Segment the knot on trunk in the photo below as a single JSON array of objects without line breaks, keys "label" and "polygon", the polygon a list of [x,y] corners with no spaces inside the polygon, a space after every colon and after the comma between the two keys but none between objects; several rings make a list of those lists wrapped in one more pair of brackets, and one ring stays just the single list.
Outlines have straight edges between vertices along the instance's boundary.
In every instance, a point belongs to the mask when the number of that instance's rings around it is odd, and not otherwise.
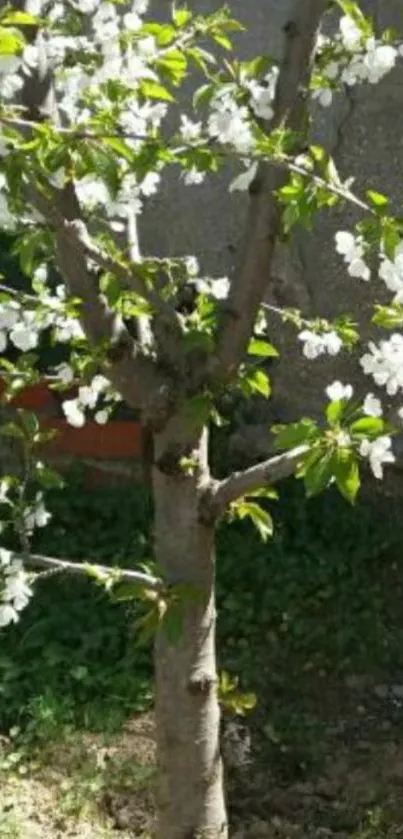
[{"label": "knot on trunk", "polygon": [[192,675],[189,680],[187,685],[189,693],[194,696],[207,696],[216,688],[217,680],[213,674],[206,672],[199,672],[199,673]]}]

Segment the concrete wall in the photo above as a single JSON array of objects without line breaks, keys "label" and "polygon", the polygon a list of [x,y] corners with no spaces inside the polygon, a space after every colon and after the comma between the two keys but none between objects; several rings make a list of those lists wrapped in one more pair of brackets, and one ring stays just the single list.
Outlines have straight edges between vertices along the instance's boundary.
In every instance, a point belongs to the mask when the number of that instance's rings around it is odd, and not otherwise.
[{"label": "concrete wall", "polygon": [[[315,115],[314,133],[332,150],[342,177],[355,176],[358,191],[370,187],[385,192],[392,197],[397,211],[401,204],[401,175],[403,155],[403,62],[400,67],[377,86],[358,88],[348,96],[340,95],[332,108]],[[245,205],[245,197],[227,194],[228,175],[211,181],[200,187],[183,188],[171,174],[149,212],[143,234],[143,248],[163,254],[197,253],[204,269],[220,275],[230,272],[242,234]],[[279,251],[272,278],[268,278],[268,299],[281,305],[302,307],[308,315],[334,316],[348,311],[360,322],[365,322],[374,288],[349,278],[334,250],[333,239],[335,231],[351,226],[355,216],[350,208],[322,214],[313,234],[298,233],[294,238],[293,248]],[[274,399],[270,408],[274,417],[286,419],[319,406],[325,383],[336,378],[335,365],[319,362],[304,363],[283,328],[274,320],[270,325],[273,337],[284,353],[274,379]],[[248,31],[237,39],[240,54],[247,57],[267,52],[280,58],[283,47],[282,29],[295,0],[232,0],[233,14],[246,25]],[[363,9],[372,15],[380,27],[393,26],[402,30],[403,18],[401,0],[367,0],[361,3]],[[368,390],[368,382],[362,382],[356,358],[337,361],[337,378],[345,378]],[[216,0],[203,0],[189,5],[202,12],[209,12],[222,5]],[[164,15],[167,0],[154,0],[154,11]]]}]

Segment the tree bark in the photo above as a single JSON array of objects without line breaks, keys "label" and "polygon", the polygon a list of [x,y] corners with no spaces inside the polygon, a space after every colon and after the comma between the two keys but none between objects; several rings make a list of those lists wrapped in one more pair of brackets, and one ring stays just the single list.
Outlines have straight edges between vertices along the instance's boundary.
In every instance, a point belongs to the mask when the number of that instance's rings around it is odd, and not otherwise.
[{"label": "tree bark", "polygon": [[157,795],[157,839],[226,839],[228,834],[219,739],[220,714],[217,693],[217,678],[215,649],[214,524],[204,526],[200,519],[200,500],[209,479],[207,461],[207,436],[205,432],[193,443],[192,456],[198,464],[192,475],[168,467],[167,452],[172,449],[169,431],[156,437],[156,462],[154,473],[156,559],[169,583],[185,584],[197,590],[197,596],[183,600],[183,626],[178,639],[171,643],[163,626],[158,633],[155,646],[157,753],[159,775]]}]

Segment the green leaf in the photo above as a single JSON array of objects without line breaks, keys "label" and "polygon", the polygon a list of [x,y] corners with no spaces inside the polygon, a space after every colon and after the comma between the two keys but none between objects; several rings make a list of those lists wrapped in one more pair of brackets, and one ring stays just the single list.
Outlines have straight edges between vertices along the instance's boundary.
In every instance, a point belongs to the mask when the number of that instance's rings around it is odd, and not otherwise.
[{"label": "green leaf", "polygon": [[232,51],[232,43],[226,34],[222,32],[215,31],[211,33],[211,36],[216,43],[228,51]]},{"label": "green leaf", "polygon": [[303,476],[305,488],[308,498],[318,494],[328,487],[333,477],[332,460],[332,456],[330,452],[323,453],[318,451],[315,458],[313,458],[308,466],[305,470]]},{"label": "green leaf", "polygon": [[271,390],[270,380],[267,374],[263,370],[259,369],[256,369],[249,372],[245,378],[247,384],[252,392],[260,393],[262,395],[267,398],[270,396]]},{"label": "green leaf", "polygon": [[264,486],[266,487],[261,487],[247,494],[246,498],[264,498],[272,500],[278,500],[279,496],[277,490],[269,486]]},{"label": "green leaf", "polygon": [[177,28],[181,28],[185,26],[192,18],[192,12],[187,8],[175,8],[174,6],[172,14],[172,19],[174,23]]},{"label": "green leaf", "polygon": [[319,429],[317,423],[309,418],[303,418],[297,422],[281,426],[274,426],[271,430],[276,436],[275,445],[276,449],[291,449],[303,443],[310,443],[315,441],[319,436]]},{"label": "green leaf", "polygon": [[42,463],[37,463],[35,470],[35,476],[38,481],[41,485],[47,489],[60,489],[64,487],[65,483],[62,477],[54,470],[48,467]]},{"label": "green leaf", "polygon": [[386,329],[392,329],[403,326],[403,305],[398,303],[386,306],[377,305],[372,321],[376,325]]},{"label": "green leaf", "polygon": [[122,294],[121,284],[114,274],[107,273],[102,275],[100,281],[100,289],[105,296],[110,307],[116,306]]},{"label": "green leaf", "polygon": [[151,589],[147,589],[144,584],[133,582],[124,582],[118,584],[114,587],[112,597],[114,602],[132,601],[136,599],[152,601],[157,599],[157,592]]},{"label": "green leaf", "polygon": [[0,27],[0,55],[14,55],[20,52],[24,45],[24,40],[18,32],[13,31]]},{"label": "green leaf", "polygon": [[171,43],[178,36],[174,26],[170,24],[160,24],[153,22],[145,23],[142,28],[142,33],[152,35],[155,39],[156,42],[159,47],[164,47]]},{"label": "green leaf", "polygon": [[0,434],[6,437],[15,439],[24,440],[25,438],[24,432],[22,430],[17,424],[9,422],[1,426],[0,430]]},{"label": "green leaf", "polygon": [[341,399],[329,403],[326,409],[326,417],[328,422],[330,426],[335,426],[339,422],[344,410],[345,404],[345,400]]},{"label": "green leaf", "polygon": [[29,26],[37,25],[39,21],[39,18],[26,12],[18,11],[11,12],[9,10],[1,20],[2,25]]},{"label": "green leaf", "polygon": [[186,402],[184,411],[186,424],[191,428],[196,428],[204,426],[209,422],[211,407],[211,396],[204,394],[200,394],[190,398]]},{"label": "green leaf", "polygon": [[263,340],[257,339],[252,339],[249,344],[248,349],[248,354],[251,355],[265,358],[274,357],[278,357],[279,354],[275,347],[269,343]]},{"label": "green leaf", "polygon": [[367,193],[367,197],[372,205],[376,210],[382,210],[389,205],[389,201],[387,197],[377,192],[368,189]]},{"label": "green leaf", "polygon": [[174,96],[161,84],[152,80],[147,79],[147,80],[142,79],[140,83],[139,88],[140,88],[140,92],[145,98],[161,100],[165,101],[174,102],[175,100]]},{"label": "green leaf", "polygon": [[39,424],[38,420],[36,416],[33,412],[27,411],[23,409],[19,409],[18,412],[23,428],[29,438],[32,440],[39,430]]},{"label": "green leaf", "polygon": [[232,506],[232,512],[240,519],[250,518],[250,519],[260,534],[262,541],[267,541],[268,538],[272,536],[274,527],[272,518],[269,512],[263,509],[259,504],[245,500],[241,500]]},{"label": "green leaf", "polygon": [[360,485],[360,479],[358,462],[353,451],[346,449],[339,449],[334,453],[332,461],[333,465],[333,471],[338,489],[341,493],[350,503],[354,504]]},{"label": "green leaf", "polygon": [[382,418],[368,417],[364,417],[351,424],[349,430],[352,435],[367,437],[376,437],[382,434],[385,430],[385,423]]},{"label": "green leaf", "polygon": [[118,137],[104,137],[104,143],[108,146],[122,158],[131,164],[132,164],[135,159],[135,156],[133,152],[124,140]]}]

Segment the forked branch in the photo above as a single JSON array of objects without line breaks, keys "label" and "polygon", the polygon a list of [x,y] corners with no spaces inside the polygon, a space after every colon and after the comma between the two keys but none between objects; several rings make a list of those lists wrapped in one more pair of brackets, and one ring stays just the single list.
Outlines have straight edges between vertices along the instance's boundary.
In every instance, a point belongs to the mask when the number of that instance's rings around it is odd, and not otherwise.
[{"label": "forked branch", "polygon": [[[241,362],[256,319],[258,309],[269,284],[276,243],[281,229],[281,207],[275,194],[287,181],[289,174],[268,163],[261,163],[256,177],[250,189],[250,202],[243,244],[220,327],[218,349],[218,373],[224,376],[233,372]],[[273,121],[267,126],[268,132],[282,125],[295,133],[297,137],[295,152],[301,151],[306,140],[305,129],[307,115],[305,106],[306,90],[310,77],[320,23],[328,5],[328,0],[297,0],[295,14],[285,27],[286,39],[285,55],[280,70]]]}]

